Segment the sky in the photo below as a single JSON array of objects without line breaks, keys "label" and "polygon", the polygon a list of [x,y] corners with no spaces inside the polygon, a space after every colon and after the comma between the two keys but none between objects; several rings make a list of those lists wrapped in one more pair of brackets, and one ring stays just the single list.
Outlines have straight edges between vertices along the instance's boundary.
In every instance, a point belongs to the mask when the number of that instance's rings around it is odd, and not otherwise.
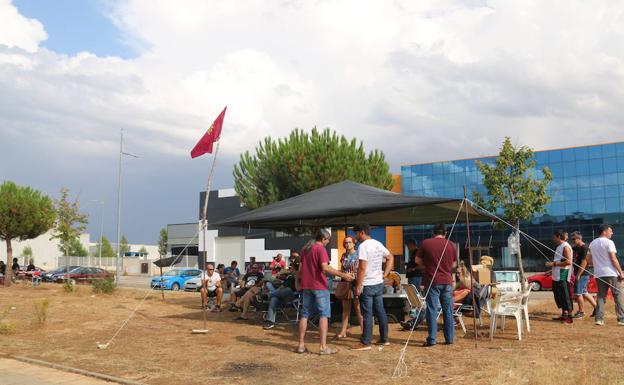
[{"label": "sky", "polygon": [[228,105],[213,188],[233,187],[232,168],[243,151],[252,151],[265,136],[284,137],[294,128],[330,127],[346,137],[361,140],[367,150],[382,150],[394,173],[401,171],[399,165],[496,154],[506,135],[517,145],[531,145],[535,150],[624,140],[624,3],[607,0],[497,1],[464,0],[396,1],[312,0],[255,1],[67,0],[52,1],[0,0],[0,179],[31,186],[55,198],[64,185],[90,216],[89,233],[97,239],[103,207],[105,236],[116,240],[118,159],[120,130],[124,130],[124,150],[141,157],[123,159],[122,231],[132,243],[156,243],[159,229],[170,223],[197,221],[199,191],[205,188],[212,157],[190,158],[190,150],[223,108]]}]

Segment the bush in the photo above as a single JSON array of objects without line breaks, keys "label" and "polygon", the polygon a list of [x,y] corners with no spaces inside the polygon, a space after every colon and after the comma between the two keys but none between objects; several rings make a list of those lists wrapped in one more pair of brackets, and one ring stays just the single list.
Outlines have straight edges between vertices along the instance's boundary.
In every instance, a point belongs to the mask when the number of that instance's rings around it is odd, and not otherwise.
[{"label": "bush", "polygon": [[37,318],[37,322],[42,325],[44,324],[47,318],[47,314],[49,305],[49,300],[46,298],[42,298],[44,299],[34,301],[35,313]]},{"label": "bush", "polygon": [[0,322],[0,334],[9,334],[15,330],[16,326],[14,323],[3,321],[4,322]]},{"label": "bush", "polygon": [[66,293],[70,293],[74,292],[75,288],[73,284],[71,282],[65,281],[63,284],[63,289]]},{"label": "bush", "polygon": [[94,280],[92,283],[92,290],[94,294],[104,293],[105,294],[112,294],[115,290],[115,285],[113,280],[111,279],[97,279],[99,280]]}]

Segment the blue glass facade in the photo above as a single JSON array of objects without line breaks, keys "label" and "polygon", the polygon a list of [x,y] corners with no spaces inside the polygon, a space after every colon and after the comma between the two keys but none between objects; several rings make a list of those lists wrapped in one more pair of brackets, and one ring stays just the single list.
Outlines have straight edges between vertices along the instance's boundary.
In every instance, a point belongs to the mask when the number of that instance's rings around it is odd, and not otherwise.
[{"label": "blue glass facade", "polygon": [[[533,172],[538,179],[542,177],[541,168],[547,166],[553,172],[553,180],[547,190],[552,200],[546,208],[546,213],[540,214],[520,227],[534,237],[549,245],[552,232],[559,227],[571,231],[579,230],[583,233],[586,241],[590,241],[601,223],[611,223],[615,234],[613,239],[617,247],[624,249],[624,142],[570,148],[548,150],[535,152],[536,168]],[[477,167],[476,162],[490,163],[495,161],[495,157],[478,158],[402,166],[401,170],[403,194],[416,196],[463,197],[463,187],[467,187],[469,198],[474,190],[484,193],[487,192],[482,184],[482,176]],[[509,230],[501,231],[492,230],[492,225],[477,224],[471,231],[472,243],[479,242],[479,246],[491,246],[489,253],[495,257],[504,252],[500,248],[506,245],[506,239],[509,234]],[[533,247],[528,247],[523,241],[523,255],[527,257],[527,265],[537,270],[543,270],[544,256]],[[429,230],[423,226],[412,226],[404,228],[404,239],[413,238],[419,240],[429,236]],[[464,226],[459,226],[454,240],[461,243],[467,237]],[[500,265],[501,258],[496,258]]]}]

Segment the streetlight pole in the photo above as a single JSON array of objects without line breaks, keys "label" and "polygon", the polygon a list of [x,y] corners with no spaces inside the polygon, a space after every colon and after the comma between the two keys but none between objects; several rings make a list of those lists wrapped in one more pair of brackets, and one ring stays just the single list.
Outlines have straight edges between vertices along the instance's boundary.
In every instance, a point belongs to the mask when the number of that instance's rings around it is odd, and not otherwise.
[{"label": "streetlight pole", "polygon": [[122,197],[121,193],[122,183],[122,156],[124,155],[131,156],[135,158],[139,158],[139,156],[133,154],[127,153],[123,151],[123,129],[121,129],[120,132],[119,165],[118,168],[118,196],[117,202],[118,206],[117,209],[118,213],[117,220],[117,245],[115,277],[115,285],[118,286],[119,285],[121,265],[121,249],[120,245],[121,237],[121,201]]}]

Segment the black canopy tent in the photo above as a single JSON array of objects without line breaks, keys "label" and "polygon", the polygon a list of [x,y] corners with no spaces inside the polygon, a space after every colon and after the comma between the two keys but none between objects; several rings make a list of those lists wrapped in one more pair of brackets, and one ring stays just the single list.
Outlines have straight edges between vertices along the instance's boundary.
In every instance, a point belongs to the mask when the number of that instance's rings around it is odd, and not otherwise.
[{"label": "black canopy tent", "polygon": [[[231,217],[213,224],[219,226],[240,226],[260,228],[323,227],[353,225],[360,223],[367,223],[371,225],[385,226],[419,224],[452,223],[456,218],[463,199],[407,196],[350,181],[344,181],[274,203],[264,207]],[[467,207],[469,219],[473,221],[490,221],[491,217],[468,205]]]}]

